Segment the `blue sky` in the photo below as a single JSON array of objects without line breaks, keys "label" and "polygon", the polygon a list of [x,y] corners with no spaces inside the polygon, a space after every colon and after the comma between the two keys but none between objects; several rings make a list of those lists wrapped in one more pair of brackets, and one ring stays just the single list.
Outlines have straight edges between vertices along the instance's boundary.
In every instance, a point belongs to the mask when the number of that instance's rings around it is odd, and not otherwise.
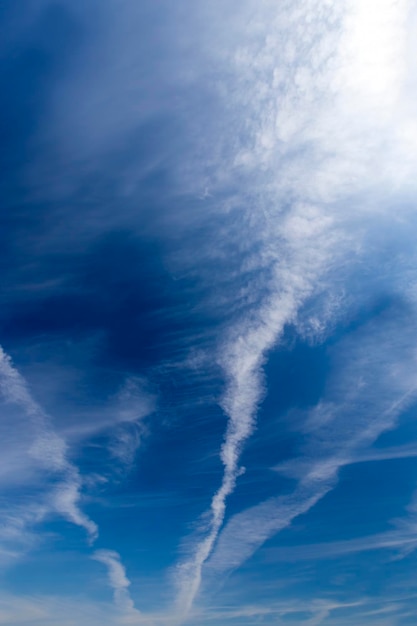
[{"label": "blue sky", "polygon": [[186,1],[27,0],[23,5],[7,0],[0,5],[1,167],[0,420],[0,624],[28,626],[216,625],[403,626],[416,623],[417,591],[413,576],[417,562],[417,255],[415,251],[417,182],[416,47],[417,6],[413,0]]}]

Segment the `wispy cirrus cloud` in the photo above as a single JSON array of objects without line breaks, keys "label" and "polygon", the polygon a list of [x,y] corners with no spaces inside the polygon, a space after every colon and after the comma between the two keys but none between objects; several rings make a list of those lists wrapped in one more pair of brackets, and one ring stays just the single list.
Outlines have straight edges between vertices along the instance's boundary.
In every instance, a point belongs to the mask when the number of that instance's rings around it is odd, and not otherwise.
[{"label": "wispy cirrus cloud", "polygon": [[[334,486],[338,469],[355,450],[370,442],[391,425],[414,393],[415,385],[404,372],[407,385],[397,387],[395,377],[390,378],[386,362],[387,389],[382,389],[376,379],[365,384],[378,386],[381,399],[371,393],[366,417],[356,406],[360,396],[352,372],[345,372],[353,388],[352,404],[337,395],[336,405],[317,406],[315,430],[318,436],[305,451],[305,470],[293,495],[276,502],[265,503],[229,522],[215,546],[225,518],[227,497],[234,491],[240,471],[239,461],[242,447],[254,429],[257,410],[266,388],[262,368],[269,351],[278,342],[286,326],[297,321],[301,308],[313,296],[347,278],[345,266],[354,259],[366,259],[364,226],[375,212],[391,211],[389,206],[356,200],[378,186],[397,185],[417,166],[409,145],[400,138],[397,122],[412,127],[411,117],[401,118],[399,105],[408,68],[404,42],[408,4],[385,2],[377,20],[372,20],[373,12],[356,3],[351,7],[337,7],[333,3],[303,2],[301,7],[282,6],[273,22],[279,32],[296,23],[303,29],[303,37],[274,36],[262,20],[248,44],[239,46],[232,52],[235,66],[233,106],[245,113],[245,142],[231,141],[234,168],[227,173],[246,172],[258,192],[248,218],[262,251],[251,256],[251,267],[258,270],[256,305],[250,304],[226,331],[219,359],[227,383],[221,405],[229,421],[220,455],[224,470],[222,483],[212,499],[206,533],[179,567],[180,585],[178,603],[183,616],[190,610],[201,584],[203,567],[215,548],[212,564],[220,560],[226,568],[239,563],[273,533],[310,508]],[[325,446],[333,447],[338,436],[330,433],[352,412],[360,414],[337,454],[328,454]],[[397,167],[383,146],[392,141],[407,160],[407,168]],[[330,420],[329,433],[318,423],[333,413],[340,416]],[[365,375],[369,374],[365,357],[356,346]],[[235,546],[236,555],[230,554],[225,537]],[[318,327],[324,328],[329,319],[318,319]],[[375,172],[375,158],[381,167]],[[366,34],[371,23],[372,37]],[[269,2],[263,8],[268,16]]]},{"label": "wispy cirrus cloud", "polygon": [[[226,499],[233,491],[240,472],[239,459],[242,446],[254,429],[256,410],[262,398],[264,389],[261,369],[267,352],[276,343],[287,324],[294,322],[298,308],[311,292],[314,279],[319,273],[327,256],[322,247],[317,254],[316,241],[322,237],[325,250],[326,220],[318,219],[307,209],[306,213],[301,209],[300,214],[292,215],[286,223],[287,228],[296,232],[293,240],[289,242],[291,262],[283,268],[277,263],[274,279],[281,288],[270,296],[252,321],[245,321],[232,330],[233,337],[225,348],[221,360],[227,382],[227,390],[222,400],[222,407],[229,419],[228,427],[221,453],[221,458],[224,468],[223,482],[211,502],[211,520],[206,538],[198,545],[193,558],[180,566],[179,571],[181,586],[179,597],[180,612],[187,614],[200,587],[202,567],[210,555],[225,517]],[[298,246],[301,238],[306,247],[298,259]],[[308,245],[309,230],[313,237]],[[303,233],[298,240],[299,228]]]},{"label": "wispy cirrus cloud", "polygon": [[221,604],[205,610],[197,611],[194,618],[204,624],[208,624],[236,620],[245,625],[252,624],[257,621],[267,624],[281,624],[288,620],[295,620],[304,626],[315,626],[322,623],[330,615],[332,620],[336,611],[354,612],[363,610],[367,604],[367,600],[362,598],[349,602],[333,599],[318,598],[311,600],[305,599],[296,601],[291,599],[271,602],[268,606],[261,604],[252,604],[242,601],[239,608]]},{"label": "wispy cirrus cloud", "polygon": [[285,548],[271,548],[268,552],[266,558],[272,562],[285,561],[289,562],[328,559],[337,558],[343,555],[349,555],[362,552],[381,550],[389,550],[397,552],[410,549],[414,550],[417,546],[417,539],[414,532],[409,534],[392,530],[379,534],[366,536],[354,539],[316,544],[305,544],[297,546]]},{"label": "wispy cirrus cloud", "polygon": [[136,452],[140,445],[142,438],[146,435],[147,429],[144,419],[154,412],[156,408],[156,397],[147,390],[145,380],[132,376],[127,378],[113,399],[114,415],[112,423],[114,433],[110,447],[110,451],[114,458],[121,462],[124,467],[131,468],[135,458]]},{"label": "wispy cirrus cloud", "polygon": [[137,624],[144,623],[138,610],[134,606],[133,600],[130,596],[129,591],[130,582],[126,575],[125,569],[120,560],[120,556],[117,552],[110,550],[96,550],[92,556],[93,559],[102,563],[107,567],[108,573],[109,583],[113,591],[115,604],[120,609],[123,614],[124,619],[124,623],[133,623]]},{"label": "wispy cirrus cloud", "polygon": [[1,348],[0,375],[0,386],[1,392],[6,401],[16,405],[24,411],[34,431],[34,438],[29,448],[28,453],[40,470],[44,470],[58,479],[58,485],[50,490],[43,499],[43,506],[39,508],[39,513],[47,514],[54,511],[62,515],[73,523],[85,529],[91,541],[94,541],[98,533],[98,526],[82,512],[78,505],[81,495],[82,480],[78,470],[68,459],[65,441],[54,432],[50,419],[33,398],[25,381],[18,371],[13,365],[9,356]]},{"label": "wispy cirrus cloud", "polygon": [[[406,508],[406,514],[390,521],[393,529],[371,535],[336,541],[323,542],[318,544],[314,543],[287,547],[270,548],[266,550],[266,559],[273,561],[290,561],[288,562],[332,559],[362,552],[387,551],[391,552],[391,559],[399,560],[417,549],[417,510],[416,503],[417,497],[415,492],[410,503]],[[386,456],[374,458],[371,453],[369,460],[387,460]],[[387,458],[404,458],[404,456],[396,456]]]},{"label": "wispy cirrus cloud", "polygon": [[[13,364],[10,357],[0,347],[0,391],[7,403],[16,405],[23,410],[33,429],[34,439],[28,450],[29,455],[44,474],[48,474],[55,480],[50,485],[48,481],[42,483],[41,490],[42,496],[19,507],[12,514],[8,503],[3,513],[4,523],[0,538],[7,545],[18,545],[19,549],[31,547],[33,527],[52,514],[60,515],[70,522],[84,529],[87,533],[90,545],[98,538],[98,525],[82,509],[80,505],[84,481],[78,469],[69,459],[65,440],[54,431],[50,418],[34,399],[25,380]],[[129,582],[117,551],[99,550],[93,553],[94,559],[105,564],[108,568],[110,584],[114,591],[115,602],[129,623],[137,623],[138,612],[135,608],[128,592]],[[129,403],[124,402],[121,410],[123,422],[128,417],[134,421],[141,417],[143,412],[147,413],[149,407],[134,406],[137,399],[137,387],[131,381],[121,393],[128,396]],[[15,556],[9,549],[3,552],[10,559]]]},{"label": "wispy cirrus cloud", "polygon": [[49,595],[20,595],[3,592],[0,601],[0,625],[5,626],[12,624],[23,626],[30,623],[36,626],[53,626],[58,623],[64,626],[75,626],[80,623],[86,622],[92,626],[98,626],[102,625],[111,626],[116,624],[121,626],[126,623],[121,616],[119,610],[114,608],[111,604],[92,602],[81,595],[77,595],[73,597],[64,596],[60,597]]},{"label": "wispy cirrus cloud", "polygon": [[[227,516],[227,500],[238,484],[241,451],[255,428],[257,410],[268,387],[262,367],[289,324],[318,340],[349,299],[338,301],[338,288],[349,294],[358,280],[367,291],[369,275],[381,270],[368,267],[370,230],[377,236],[397,219],[408,223],[410,211],[404,202],[404,187],[415,188],[416,143],[413,98],[404,98],[404,84],[413,79],[403,46],[407,17],[407,2],[336,3],[309,0],[294,3],[240,2],[238,11],[219,2],[185,10],[181,2],[161,16],[151,8],[150,31],[137,36],[137,26],[150,8],[129,3],[102,9],[99,21],[105,32],[101,39],[96,32],[92,55],[77,55],[69,80],[58,84],[46,115],[48,144],[54,147],[45,195],[66,200],[75,178],[82,188],[91,171],[116,187],[117,210],[102,201],[103,187],[91,186],[101,201],[89,203],[83,219],[71,211],[54,223],[53,236],[35,244],[36,253],[71,245],[79,255],[97,234],[116,225],[137,230],[144,201],[138,190],[142,181],[151,179],[144,195],[155,185],[154,172],[167,166],[178,198],[163,199],[168,209],[158,209],[154,225],[176,250],[163,259],[173,272],[189,272],[207,287],[198,307],[218,313],[220,342],[205,361],[195,362],[198,370],[217,360],[226,384],[221,403],[228,425],[220,454],[223,476],[211,500],[202,539],[190,538],[191,551],[179,568],[179,613],[190,611],[200,588],[205,568],[221,571],[237,565],[269,536],[309,509],[335,485],[339,468],[366,454],[366,446],[391,425],[413,397],[413,357],[400,345],[398,361],[410,364],[409,372],[391,373],[377,345],[396,355],[396,347],[382,332],[374,342],[365,343],[365,352],[378,354],[377,361],[367,361],[360,348],[340,350],[354,365],[336,380],[316,408],[301,418],[306,445],[284,470],[299,482],[293,494],[265,503],[232,519],[220,535]],[[32,509],[30,520],[42,519],[51,508],[95,536],[95,525],[80,508],[84,479],[69,459],[66,443],[108,430],[107,450],[126,467],[132,462],[145,428],[137,394],[128,381],[125,386],[133,401],[121,394],[111,411],[96,419],[73,421],[63,429],[68,438],[54,432],[44,413],[15,379],[13,403],[32,416],[32,433],[18,450],[30,450],[32,467],[59,477],[58,489],[49,491],[45,509]],[[85,328],[112,325],[114,342],[120,341],[121,309],[112,307],[126,286],[118,287],[91,312]],[[115,592],[127,590],[125,576],[116,552],[104,556]],[[169,113],[174,101],[181,131],[160,144],[166,128],[159,120]],[[147,331],[132,343],[135,365]],[[405,297],[415,288],[415,273],[411,263]],[[85,265],[95,267],[108,252],[105,247]],[[326,618],[326,606],[309,617],[310,624]],[[163,42],[156,54],[149,54],[151,37]],[[315,311],[314,298],[323,294],[327,305]],[[110,307],[110,316],[91,321],[100,309]],[[96,275],[81,285],[88,292],[95,288]],[[114,264],[103,265],[106,276],[125,255],[123,250]],[[388,261],[380,272],[388,271],[387,287],[394,288]],[[303,319],[303,306],[313,303],[309,320]],[[56,284],[37,278],[40,291]],[[115,151],[123,163],[115,167],[110,157]],[[111,164],[111,175],[102,175],[102,163]],[[136,310],[143,302],[133,299],[126,308]],[[202,246],[195,234],[208,229]],[[236,15],[228,28],[224,13]],[[19,286],[26,292],[28,281],[26,275]],[[120,156],[126,146],[134,156]],[[384,384],[371,376],[373,368]],[[380,415],[366,423],[365,415]],[[214,114],[206,104],[212,98]],[[135,273],[135,291],[140,281]],[[405,319],[405,328],[415,327]]]},{"label": "wispy cirrus cloud", "polygon": [[[413,443],[396,446],[382,447],[380,448],[372,447],[360,450],[353,456],[346,459],[346,464],[351,465],[351,464],[373,462],[401,459],[413,458],[417,456],[417,444],[413,442]],[[292,461],[287,462],[283,462],[272,468],[274,470],[285,475],[293,476]]]},{"label": "wispy cirrus cloud", "polygon": [[[286,471],[297,480],[297,486],[292,493],[268,500],[232,517],[223,530],[207,568],[213,571],[228,571],[238,566],[271,536],[289,525],[293,519],[306,512],[336,486],[339,469],[362,454],[366,458],[368,447],[384,432],[394,427],[402,412],[415,402],[417,390],[417,367],[416,354],[411,338],[414,333],[414,324],[407,313],[402,323],[397,310],[392,317],[386,313],[378,320],[364,326],[333,348],[333,374],[328,383],[327,391],[321,402],[305,415],[299,426],[305,432],[305,440],[300,454],[286,467]],[[392,541],[400,538],[394,534]],[[398,324],[402,324],[400,334]]]}]

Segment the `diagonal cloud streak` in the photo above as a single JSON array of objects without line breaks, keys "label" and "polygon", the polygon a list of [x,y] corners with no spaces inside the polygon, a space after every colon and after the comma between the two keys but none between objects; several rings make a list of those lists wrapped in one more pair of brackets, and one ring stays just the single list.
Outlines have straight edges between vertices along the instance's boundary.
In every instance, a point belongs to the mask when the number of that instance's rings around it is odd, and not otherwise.
[{"label": "diagonal cloud streak", "polygon": [[[90,545],[98,538],[98,525],[84,513],[79,505],[83,485],[83,481],[77,468],[67,458],[65,441],[54,432],[49,418],[30,393],[27,383],[12,363],[11,359],[0,346],[0,392],[6,402],[19,406],[31,421],[36,434],[29,453],[40,467],[59,479],[57,486],[50,489],[42,505],[26,507],[25,511],[19,512],[19,523],[12,519],[9,525],[9,538],[3,530],[2,537],[10,539],[18,538],[26,531],[26,526],[38,523],[52,511],[59,514],[73,524],[82,528],[87,532]],[[110,584],[114,591],[115,604],[127,618],[129,623],[137,622],[138,613],[127,590],[130,583],[127,578],[118,553],[114,551],[99,550],[94,553],[93,558],[105,564],[108,568]]]},{"label": "diagonal cloud streak", "polygon": [[[268,500],[236,515],[225,526],[207,567],[213,572],[225,572],[237,567],[248,558],[270,537],[287,526],[297,517],[308,511],[337,485],[339,469],[360,457],[367,458],[366,450],[382,433],[394,427],[400,415],[415,402],[417,394],[417,363],[412,341],[415,331],[415,325],[407,316],[402,318],[397,311],[395,320],[383,319],[362,329],[341,343],[334,358],[336,373],[330,383],[327,396],[306,417],[303,429],[308,437],[300,456],[286,467],[287,474],[297,479],[297,486],[292,493]],[[402,333],[398,332],[401,325]]]},{"label": "diagonal cloud streak", "polygon": [[[235,144],[234,165],[250,175],[260,166],[271,174],[265,192],[259,190],[258,204],[251,212],[251,223],[264,251],[256,262],[261,270],[266,258],[270,275],[259,298],[261,303],[228,330],[219,359],[225,375],[226,388],[221,405],[229,420],[220,456],[223,466],[223,479],[211,502],[206,536],[196,543],[191,556],[178,566],[179,585],[178,606],[182,620],[186,618],[200,589],[204,565],[213,553],[225,518],[227,497],[234,491],[240,471],[239,460],[242,447],[254,429],[257,408],[264,394],[263,365],[268,353],[278,342],[287,324],[296,323],[302,307],[313,296],[341,280],[348,260],[363,254],[363,225],[376,210],[383,215],[384,208],[357,202],[355,196],[388,184],[398,185],[415,170],[415,160],[403,133],[391,120],[398,113],[406,68],[404,45],[407,2],[387,2],[379,9],[385,18],[372,21],[375,12],[364,8],[360,2],[338,8],[332,3],[302,2],[303,18],[285,4],[273,25],[280,31],[286,23],[303,22],[303,39],[283,45],[280,38],[270,36],[271,24],[265,32],[264,48],[243,46],[232,57],[238,72],[236,108],[241,107],[247,116],[248,149]],[[227,535],[239,554],[238,543],[242,541],[240,562],[273,533],[288,525],[294,517],[307,511],[334,486],[338,469],[355,449],[372,441],[392,423],[407,403],[414,397],[414,382],[395,398],[370,408],[384,417],[379,425],[362,426],[339,453],[308,461],[293,496],[254,507],[252,525],[250,514],[228,525],[221,538],[213,558],[224,549],[223,535]],[[397,167],[392,156],[403,154],[404,169]],[[317,322],[319,328],[325,328],[328,321],[325,314]],[[411,123],[410,116],[404,116],[401,123],[403,130]],[[233,555],[228,551],[224,561],[234,563]],[[391,152],[383,149],[389,141],[394,148]],[[374,172],[376,157],[381,168]],[[372,38],[367,37],[371,19]],[[284,86],[275,81],[284,76]],[[248,538],[253,532],[253,545]]]},{"label": "diagonal cloud streak", "polygon": [[41,468],[59,477],[60,481],[57,487],[50,492],[48,506],[76,525],[82,527],[87,533],[91,542],[98,537],[98,527],[91,519],[82,512],[78,505],[81,495],[82,480],[78,470],[67,458],[65,441],[55,433],[48,417],[33,398],[30,393],[26,382],[14,366],[9,356],[0,347],[0,391],[6,401],[19,406],[26,414],[31,421],[36,434],[29,451],[30,455]]},{"label": "diagonal cloud streak", "polygon": [[[304,240],[307,250],[301,258],[297,259],[297,242],[288,242],[293,245],[292,253],[293,261],[291,269],[276,267],[275,278],[282,286],[282,290],[270,297],[258,314],[258,320],[252,324],[244,325],[235,330],[236,337],[225,349],[221,361],[228,382],[227,389],[222,401],[222,406],[229,419],[226,435],[221,451],[221,458],[224,469],[222,484],[212,499],[210,529],[206,537],[199,545],[192,561],[180,565],[180,578],[182,586],[179,597],[180,612],[187,616],[201,583],[202,567],[211,553],[224,519],[226,507],[226,499],[233,491],[240,473],[239,458],[243,445],[254,429],[256,410],[263,395],[262,367],[266,354],[275,344],[283,332],[286,325],[294,321],[298,309],[312,291],[315,277],[318,276],[327,257],[325,252],[326,246],[324,241],[319,254],[312,241],[305,235]],[[315,222],[312,229],[315,243],[322,236],[325,240],[325,227],[320,232]]]},{"label": "diagonal cloud streak", "polygon": [[107,567],[108,573],[109,583],[113,590],[115,604],[123,613],[128,619],[125,623],[137,623],[140,618],[141,614],[135,609],[133,601],[128,590],[131,583],[127,577],[125,569],[120,560],[120,556],[117,552],[110,550],[97,550],[92,557],[95,560],[102,563]]}]

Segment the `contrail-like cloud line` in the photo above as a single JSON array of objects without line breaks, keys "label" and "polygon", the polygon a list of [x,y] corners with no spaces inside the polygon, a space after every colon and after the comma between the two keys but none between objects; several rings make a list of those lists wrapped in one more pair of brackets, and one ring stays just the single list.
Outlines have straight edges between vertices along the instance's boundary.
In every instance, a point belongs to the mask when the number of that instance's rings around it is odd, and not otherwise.
[{"label": "contrail-like cloud line", "polygon": [[415,402],[417,391],[416,382],[416,358],[412,343],[415,332],[414,324],[402,336],[398,331],[406,326],[406,320],[387,323],[380,321],[374,332],[370,325],[341,346],[337,359],[342,369],[329,384],[328,395],[310,412],[309,433],[302,454],[294,460],[291,476],[298,479],[298,483],[293,493],[267,500],[235,515],[223,530],[210,561],[210,568],[217,573],[233,570],[248,558],[271,536],[289,525],[293,519],[306,512],[336,486],[340,468],[360,458],[367,460],[366,452],[382,433],[393,428],[402,413]]},{"label": "contrail-like cloud line", "polygon": [[13,365],[10,358],[0,346],[0,392],[6,401],[20,407],[32,422],[36,432],[36,437],[29,451],[39,466],[52,473],[62,477],[62,481],[52,493],[52,508],[76,525],[85,529],[92,543],[98,536],[98,525],[81,511],[78,505],[82,480],[78,470],[67,458],[65,442],[53,429],[49,418],[32,396],[25,380]]},{"label": "contrail-like cloud line", "polygon": [[[33,398],[25,380],[13,364],[11,359],[0,346],[0,393],[7,402],[19,406],[25,413],[31,421],[37,434],[34,442],[31,447],[30,452],[39,465],[48,471],[63,478],[55,489],[51,493],[51,508],[76,526],[83,528],[87,533],[91,544],[98,538],[98,525],[82,511],[78,503],[81,497],[82,479],[78,470],[67,458],[65,441],[54,431],[49,418],[38,403]],[[93,558],[107,566],[109,574],[109,581],[114,593],[115,602],[119,609],[131,616],[135,617],[139,615],[128,592],[130,582],[127,578],[124,567],[117,552],[108,550],[99,550],[94,553]]]},{"label": "contrail-like cloud line", "polygon": [[178,601],[181,616],[185,617],[190,611],[201,584],[203,566],[212,551],[225,517],[227,497],[233,492],[238,477],[242,470],[238,465],[243,445],[253,431],[257,407],[263,395],[262,368],[266,353],[276,344],[285,327],[294,317],[299,306],[311,289],[309,281],[298,281],[299,289],[286,288],[281,294],[276,294],[259,313],[259,321],[254,325],[242,328],[238,338],[225,349],[222,363],[228,383],[222,406],[229,420],[225,439],[221,451],[221,458],[224,468],[221,486],[212,498],[210,510],[211,518],[209,531],[206,537],[199,543],[192,559],[180,566],[181,589]]},{"label": "contrail-like cloud line", "polygon": [[[271,272],[273,276],[268,296],[262,301],[252,318],[246,318],[229,330],[229,338],[224,344],[219,361],[225,374],[226,388],[221,405],[228,419],[227,429],[220,456],[224,468],[221,486],[211,499],[209,529],[207,535],[197,546],[191,559],[181,564],[178,569],[180,585],[178,604],[180,619],[184,619],[190,611],[201,585],[203,567],[212,552],[225,518],[227,497],[234,491],[236,481],[242,470],[239,465],[240,455],[244,444],[254,429],[257,409],[264,393],[262,368],[267,354],[278,342],[286,326],[295,321],[298,310],[316,288],[319,278],[328,269],[330,256],[334,256],[334,246],[336,242],[340,243],[333,220],[324,212],[310,206],[300,204],[287,216],[271,215],[269,227],[279,242],[279,250],[276,246]],[[270,234],[264,233],[267,242]]]},{"label": "contrail-like cloud line", "polygon": [[[126,575],[126,571],[120,560],[120,556],[117,552],[110,550],[97,550],[91,558],[102,563],[107,567],[109,583],[113,590],[115,605],[132,618],[140,618],[140,613],[135,609],[133,601],[128,590],[131,583]],[[128,623],[132,623],[130,619]]]}]

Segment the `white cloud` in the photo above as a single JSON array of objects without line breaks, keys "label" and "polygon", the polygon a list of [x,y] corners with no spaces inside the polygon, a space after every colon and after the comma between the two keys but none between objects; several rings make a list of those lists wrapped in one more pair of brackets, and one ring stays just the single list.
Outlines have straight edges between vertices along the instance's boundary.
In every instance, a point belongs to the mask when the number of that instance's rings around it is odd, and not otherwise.
[{"label": "white cloud", "polygon": [[[393,446],[381,448],[374,448],[372,447],[356,451],[349,457],[338,460],[338,467],[341,467],[344,462],[347,465],[358,463],[386,461],[390,460],[412,458],[417,456],[417,443],[412,443],[399,446]],[[280,463],[271,469],[286,475],[293,477],[299,475],[302,470],[303,461],[298,460],[295,464],[292,460]],[[328,407],[329,412],[332,407]]]},{"label": "white cloud", "polygon": [[[13,365],[9,356],[1,350],[0,371],[0,389],[6,401],[21,408],[33,427],[34,441],[30,448],[31,457],[43,472],[47,471],[55,479],[55,486],[50,486],[47,482],[41,481],[41,495],[21,506],[12,508],[8,503],[3,513],[3,524],[0,539],[5,546],[18,546],[17,554],[6,547],[2,553],[6,562],[12,561],[20,556],[22,550],[31,549],[38,539],[31,529],[49,516],[57,513],[72,523],[84,529],[87,533],[90,543],[94,542],[98,535],[98,525],[82,511],[80,505],[84,481],[75,465],[67,459],[65,440],[54,432],[50,419],[33,398],[24,379]],[[119,556],[115,551],[99,550],[94,553],[94,558],[107,566],[116,604],[125,613],[121,623],[144,623],[138,621],[140,614],[135,608],[128,592],[129,583]],[[149,394],[145,395],[143,391],[143,382],[128,380],[118,396],[116,405],[119,412],[119,422],[134,422],[143,418],[154,407],[154,400]]]},{"label": "white cloud", "polygon": [[27,417],[34,432],[34,440],[29,449],[29,454],[37,464],[38,468],[61,478],[61,482],[58,488],[42,496],[43,505],[39,508],[45,516],[48,512],[56,511],[73,523],[85,529],[92,541],[97,535],[97,525],[82,512],[78,505],[81,495],[82,480],[78,470],[68,459],[66,455],[66,442],[54,432],[50,419],[33,398],[24,379],[13,365],[9,356],[1,349],[0,356],[0,389],[6,401],[22,409]]},{"label": "white cloud", "polygon": [[370,551],[387,550],[398,552],[415,550],[417,546],[417,539],[414,532],[410,533],[393,530],[373,535],[365,536],[353,539],[315,544],[310,544],[300,545],[289,548],[271,548],[267,551],[266,556],[267,560],[276,561],[287,561],[291,562],[328,559],[336,558],[341,556]]},{"label": "white cloud", "polygon": [[223,347],[220,363],[225,373],[227,388],[221,403],[229,421],[226,435],[221,451],[221,457],[224,467],[224,475],[222,485],[212,499],[210,528],[206,538],[198,545],[192,558],[179,567],[180,587],[178,602],[180,612],[186,615],[200,587],[202,567],[212,551],[225,515],[226,499],[233,491],[240,471],[239,458],[242,447],[254,428],[256,410],[263,395],[263,382],[261,369],[267,352],[278,340],[286,325],[295,321],[298,308],[311,293],[315,281],[323,270],[323,265],[329,260],[328,251],[334,236],[329,230],[331,220],[310,206],[300,205],[279,225],[281,259],[275,261],[273,276],[274,287],[252,320],[244,320],[231,330],[230,337]]},{"label": "white cloud", "polygon": [[90,542],[94,542],[98,535],[98,525],[85,514],[84,514],[79,506],[79,502],[81,499],[81,489],[82,483],[78,472],[72,471],[63,482],[58,485],[56,489],[53,490],[51,500],[51,507],[74,524],[85,529],[89,536]]},{"label": "white cloud", "polygon": [[[251,624],[255,620],[262,620],[262,623],[273,624],[282,623],[281,619],[297,619],[297,623],[307,626],[317,625],[334,610],[347,609],[354,609],[362,607],[366,602],[362,599],[350,602],[316,598],[312,600],[294,600],[290,599],[271,602],[268,606],[261,604],[250,604],[240,599],[239,607],[231,606],[217,606],[195,613],[195,621],[199,620],[203,623],[226,623],[238,620],[243,624]],[[300,614],[306,614],[306,618],[300,618]]]},{"label": "white cloud", "polygon": [[109,550],[98,550],[93,554],[92,558],[102,563],[107,567],[108,571],[109,584],[113,590],[115,603],[118,608],[125,614],[126,619],[126,623],[133,623],[137,624],[142,623],[141,618],[141,614],[135,609],[133,601],[129,593],[128,589],[131,583],[127,577],[125,569],[120,560],[120,556],[117,552]]},{"label": "white cloud", "polygon": [[83,596],[71,597],[54,597],[39,595],[19,595],[3,592],[0,599],[0,625],[5,626],[17,625],[24,626],[57,626],[77,626],[81,624],[88,624],[88,626],[122,626],[123,622],[114,610],[112,606],[108,604],[87,601]]},{"label": "white cloud", "polygon": [[43,415],[40,408],[31,396],[24,380],[13,366],[10,358],[0,346],[0,363],[1,385],[0,389],[3,396],[7,402],[14,403],[23,406],[29,415],[39,419],[43,421]]},{"label": "white cloud", "polygon": [[148,416],[155,411],[156,405],[156,397],[150,393],[144,380],[138,377],[129,376],[126,380],[119,391],[110,403],[114,413],[114,418],[113,427],[115,430],[110,449],[111,454],[126,467],[131,467],[134,461],[137,450],[140,445],[142,437],[146,435],[147,430],[144,418]]},{"label": "white cloud", "polygon": [[401,413],[415,401],[417,390],[417,356],[411,339],[415,331],[415,325],[410,317],[402,317],[396,312],[365,325],[333,348],[332,376],[329,380],[326,395],[320,403],[305,415],[300,427],[306,436],[299,456],[285,465],[285,471],[297,479],[298,483],[293,493],[287,496],[273,498],[236,515],[228,522],[219,539],[214,552],[207,566],[210,571],[225,571],[235,568],[251,555],[270,536],[289,525],[294,518],[308,511],[336,485],[339,467],[374,454],[368,448],[382,432],[394,427]]},{"label": "white cloud", "polygon": [[[196,542],[194,553],[179,566],[179,611],[188,614],[201,584],[203,566],[212,552],[225,517],[226,501],[235,488],[241,449],[254,427],[257,408],[264,394],[262,367],[268,351],[278,342],[286,325],[295,322],[301,306],[330,283],[343,281],[345,265],[366,256],[364,224],[374,229],[375,214],[392,210],[379,200],[386,189],[398,188],[417,169],[414,153],[407,152],[407,165],[391,156],[407,149],[398,132],[401,125],[413,123],[402,115],[402,104],[408,97],[404,90],[407,63],[405,45],[408,2],[385,0],[375,10],[358,1],[351,6],[310,0],[290,6],[264,3],[255,14],[239,44],[233,42],[219,53],[226,66],[232,57],[234,65],[228,106],[239,114],[240,132],[229,138],[229,154],[234,154],[233,167],[223,169],[210,188],[231,182],[238,172],[249,177],[254,187],[254,206],[247,208],[251,239],[261,241],[262,252],[251,260],[261,270],[267,250],[269,278],[260,277],[257,304],[229,329],[219,356],[228,385],[221,404],[229,420],[221,454],[224,470],[223,482],[211,500],[210,520],[205,538]],[[369,394],[368,414],[359,409],[358,399],[343,399],[335,392],[339,406],[321,405],[311,417],[319,433],[311,444],[319,450],[308,450],[298,489],[289,498],[265,503],[232,519],[222,534],[212,560],[233,566],[248,556],[261,542],[312,506],[333,487],[339,467],[350,459],[354,451],[374,440],[383,430],[391,427],[402,408],[414,395],[416,380],[396,362],[404,379],[400,384],[385,361],[386,388],[373,377],[366,383],[379,390]],[[324,410],[339,414],[328,427],[318,428]],[[364,375],[377,363],[358,350]],[[357,383],[353,370],[360,364],[352,362],[352,371],[345,373],[354,396]],[[349,432],[344,432],[341,424],[355,414]],[[365,345],[381,358],[377,344]],[[326,320],[318,319],[317,326],[320,333]],[[242,232],[242,251],[249,232]],[[329,452],[336,442],[336,452]]]},{"label": "white cloud", "polygon": [[[226,115],[213,139],[198,133],[197,150],[207,145],[207,155],[194,161],[193,148],[175,172],[187,191],[209,188],[213,198],[231,182],[247,180],[247,188],[239,191],[230,203],[252,205],[246,210],[240,234],[248,268],[259,273],[259,284],[248,292],[244,319],[235,319],[223,340],[219,358],[228,385],[221,404],[229,421],[221,453],[225,476],[211,503],[211,521],[205,538],[196,545],[192,558],[181,566],[180,605],[185,613],[191,606],[200,586],[203,565],[211,555],[225,516],[227,498],[236,486],[241,448],[254,429],[256,411],[264,392],[262,369],[268,351],[277,343],[286,325],[297,321],[300,307],[316,292],[325,288],[341,266],[363,253],[364,232],[373,216],[384,211],[383,195],[405,182],[415,186],[416,140],[414,109],[403,95],[408,72],[401,43],[405,36],[407,3],[387,0],[365,6],[359,0],[349,4],[315,0],[280,4],[267,0],[262,3],[245,2],[231,29],[219,29],[219,19],[211,8],[202,9],[209,35],[201,41],[219,61],[214,78],[208,71],[205,77]],[[138,102],[142,104],[141,117],[146,120],[154,104],[171,100],[160,95],[159,85],[145,102],[136,96],[146,84],[137,82],[136,36],[130,37],[140,12],[124,2],[120,20],[111,21],[112,45],[107,39],[97,58],[80,74],[84,98],[57,97],[69,154],[82,145],[81,155],[126,137],[137,123]],[[348,448],[340,447],[334,455],[326,455],[351,408],[348,402],[334,405],[334,397],[310,415],[310,429],[320,431],[327,445],[314,440],[295,470],[300,473],[300,487],[289,500],[271,503],[234,520],[242,529],[242,554],[289,520],[309,508],[331,488],[339,467],[392,422],[402,406],[383,394],[397,388],[394,376],[388,377],[389,387],[381,390],[382,423],[370,422],[369,427],[353,419],[356,435],[347,434]],[[66,467],[65,446],[48,428],[42,429],[31,454],[53,470]],[[11,392],[30,414],[38,415],[39,409],[11,370]],[[130,460],[140,439],[123,430],[114,449],[119,458]],[[79,485],[76,478],[73,491],[63,484],[60,506],[73,521]],[[260,513],[267,515],[266,527],[257,527],[258,538],[245,548],[246,532]],[[180,73],[185,83],[193,85],[200,66],[191,60]],[[248,258],[246,239],[260,242],[262,251]],[[235,296],[216,292],[212,296],[232,308]],[[212,218],[231,209],[227,201],[214,208]],[[136,422],[135,410],[125,409],[123,422]],[[319,315],[315,327],[321,331],[328,320]],[[126,179],[144,175],[133,166]],[[402,388],[404,403],[412,386]],[[191,262],[198,264],[200,251],[195,251]],[[114,48],[122,55],[114,62]],[[106,68],[104,75],[96,70],[98,65]],[[379,190],[370,200],[369,190]],[[62,114],[63,100],[68,110]],[[336,418],[329,417],[335,408]]]}]

